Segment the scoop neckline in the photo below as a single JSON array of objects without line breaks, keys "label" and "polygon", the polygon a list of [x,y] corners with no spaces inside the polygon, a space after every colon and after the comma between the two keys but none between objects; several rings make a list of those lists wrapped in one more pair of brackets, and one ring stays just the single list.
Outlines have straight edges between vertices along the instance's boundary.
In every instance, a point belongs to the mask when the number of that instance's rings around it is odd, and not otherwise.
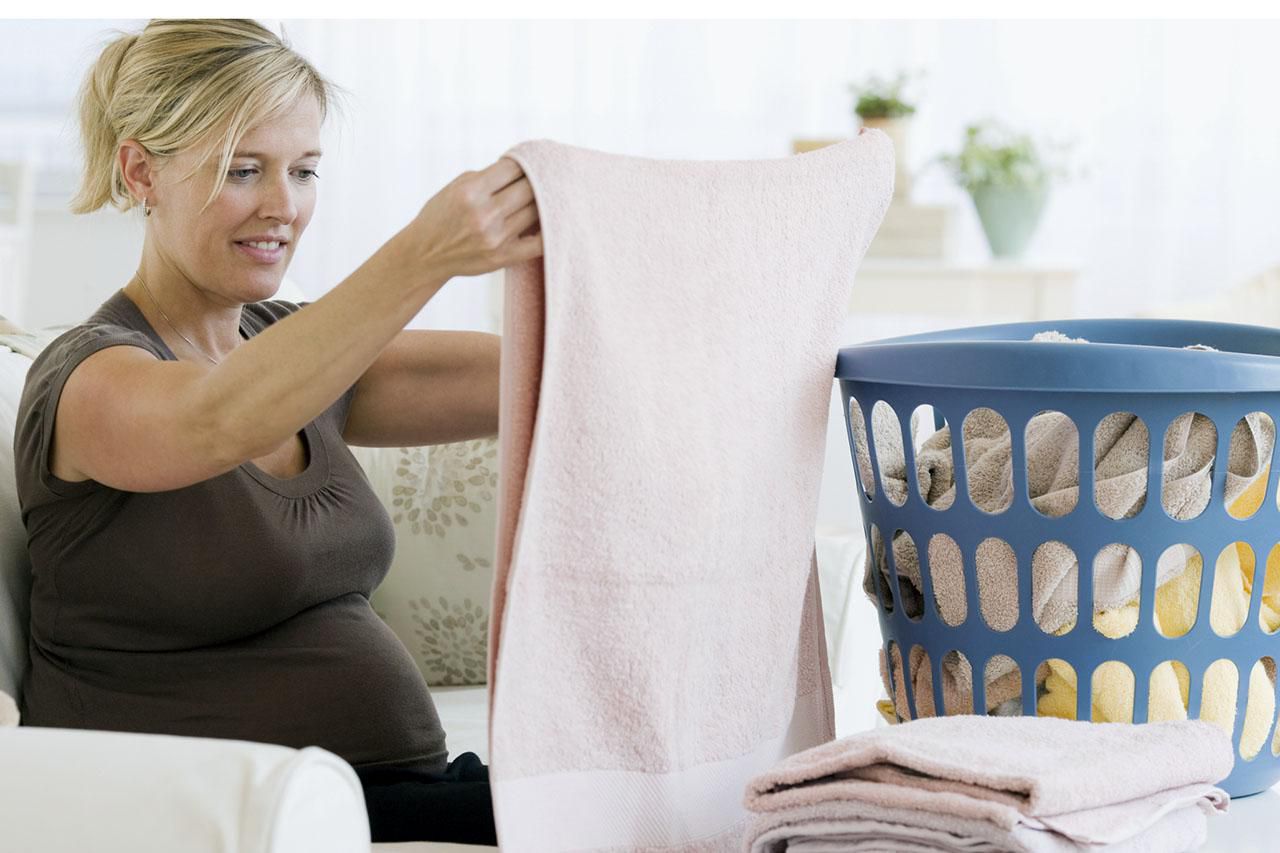
[{"label": "scoop neckline", "polygon": [[[314,418],[297,433],[304,437],[308,459],[308,466],[297,475],[289,478],[281,478],[268,473],[250,460],[240,464],[235,470],[242,471],[270,490],[284,497],[303,497],[317,490],[327,479],[329,471],[329,461],[328,448]],[[127,311],[133,315],[140,328],[158,347],[167,360],[180,361],[139,308],[121,287],[114,297],[124,303]],[[248,304],[242,307],[239,327],[241,335],[245,340],[250,340],[252,327],[248,321]]]},{"label": "scoop neckline", "polygon": [[241,463],[238,468],[269,489],[285,497],[303,497],[315,491],[327,478],[329,465],[328,452],[321,432],[313,419],[299,432],[304,435],[307,447],[308,466],[296,476],[288,478],[279,478],[263,470],[251,460]]}]

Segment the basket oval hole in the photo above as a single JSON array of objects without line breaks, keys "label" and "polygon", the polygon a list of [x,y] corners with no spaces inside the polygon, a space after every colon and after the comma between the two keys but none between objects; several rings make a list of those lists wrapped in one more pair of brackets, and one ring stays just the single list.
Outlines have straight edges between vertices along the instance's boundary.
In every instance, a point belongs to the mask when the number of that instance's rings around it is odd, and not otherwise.
[{"label": "basket oval hole", "polygon": [[1133,715],[1134,675],[1129,666],[1120,661],[1110,660],[1102,663],[1094,670],[1091,682],[1091,721],[1096,722],[1118,722],[1131,723]]},{"label": "basket oval hole", "polygon": [[1007,655],[997,654],[988,659],[985,668],[986,702],[986,714],[994,716],[1022,716],[1022,703],[1021,670],[1015,661]]},{"label": "basket oval hole", "polygon": [[1200,593],[1203,570],[1203,561],[1200,552],[1191,544],[1181,543],[1166,548],[1160,556],[1157,568],[1156,606],[1152,616],[1157,632],[1165,637],[1174,638],[1185,636],[1196,624],[1200,607]]},{"label": "basket oval hole", "polygon": [[966,655],[956,649],[946,653],[943,658],[943,669],[944,685],[943,698],[946,715],[970,715],[974,714],[972,667]]},{"label": "basket oval hole", "polygon": [[1032,556],[1032,608],[1035,621],[1043,632],[1057,636],[1070,632],[1077,623],[1078,591],[1078,561],[1073,550],[1062,541],[1050,540],[1039,545]]},{"label": "basket oval hole", "polygon": [[1134,516],[1144,508],[1147,495],[1147,473],[1150,445],[1148,428],[1141,418],[1131,412],[1115,412],[1104,417],[1094,431],[1094,498],[1097,509],[1104,516],[1117,520]]},{"label": "basket oval hole", "polygon": [[858,479],[865,498],[869,501],[875,497],[875,483],[872,468],[866,428],[866,423],[862,409],[857,399],[851,396],[849,402],[849,416],[850,430],[853,437]]},{"label": "basket oval hole", "polygon": [[1093,605],[1092,624],[1097,633],[1110,639],[1118,639],[1130,635],[1137,627],[1140,613],[1139,594],[1142,572],[1142,562],[1138,551],[1125,543],[1110,543],[1099,550],[1093,560]]},{"label": "basket oval hole", "polygon": [[1273,657],[1265,656],[1254,663],[1250,673],[1246,707],[1239,747],[1240,757],[1247,761],[1256,757],[1264,746],[1275,711],[1276,666]]},{"label": "basket oval hole", "polygon": [[955,497],[954,460],[949,423],[931,404],[921,404],[913,411],[910,421],[912,444],[916,458],[916,471],[918,491],[925,504],[933,509],[941,511],[952,507]]},{"label": "basket oval hole", "polygon": [[906,530],[898,529],[894,534],[892,542],[894,561],[898,577],[900,598],[903,611],[912,621],[920,621],[923,614],[923,596],[922,577],[920,567],[920,556],[913,538]]},{"label": "basket oval hole", "polygon": [[1002,539],[990,537],[981,542],[976,549],[975,564],[979,590],[980,607],[984,621],[993,630],[1002,632],[1012,629],[1018,621],[1018,583],[1016,557],[1012,547]]},{"label": "basket oval hole", "polygon": [[1024,439],[1028,498],[1033,508],[1043,516],[1055,518],[1064,516],[1074,511],[1078,503],[1079,485],[1079,435],[1075,420],[1060,411],[1047,410],[1037,413],[1028,423],[1024,432]]},{"label": "basket oval hole", "polygon": [[[901,653],[898,644],[891,640],[887,643],[888,649],[887,654],[882,650],[881,655],[882,674],[886,691],[890,697],[893,710],[899,721],[910,720],[909,707],[907,701],[906,684]],[[888,669],[892,672],[886,671],[886,661]]]},{"label": "basket oval hole", "polygon": [[1177,521],[1197,518],[1208,505],[1210,500],[1217,442],[1217,430],[1213,421],[1200,412],[1186,412],[1174,419],[1165,433],[1162,472],[1161,503],[1166,514]]},{"label": "basket oval hole", "polygon": [[1006,421],[998,412],[987,407],[979,407],[970,411],[963,421],[963,447],[965,471],[969,497],[974,506],[989,514],[999,514],[1008,509],[1012,502],[1014,489],[1011,461],[1011,434]]},{"label": "basket oval hole", "polygon": [[1261,603],[1259,610],[1259,626],[1266,635],[1274,635],[1280,628],[1280,543],[1271,548],[1267,559]]},{"label": "basket oval hole", "polygon": [[1230,637],[1238,633],[1245,623],[1250,605],[1250,596],[1253,585],[1255,570],[1255,556],[1253,550],[1246,542],[1238,541],[1226,545],[1218,555],[1215,565],[1210,612],[1210,621],[1213,631],[1221,637]]},{"label": "basket oval hole", "polygon": [[1280,716],[1278,716],[1273,727],[1274,731],[1273,737],[1271,743],[1271,752],[1272,756],[1280,756]]},{"label": "basket oval hole", "polygon": [[1190,679],[1188,667],[1182,662],[1177,660],[1166,660],[1154,667],[1149,678],[1147,722],[1154,722],[1182,720],[1187,719]]},{"label": "basket oval hole", "polygon": [[877,525],[873,523],[870,526],[870,542],[865,557],[864,591],[868,597],[877,602],[885,613],[890,614],[895,610],[883,540]]},{"label": "basket oval hole", "polygon": [[872,411],[872,436],[880,477],[880,486],[888,500],[897,507],[905,504],[907,493],[907,479],[905,452],[903,446],[901,425],[895,410],[887,401],[879,400],[874,405]]},{"label": "basket oval hole", "polygon": [[1230,737],[1233,733],[1237,709],[1236,701],[1239,685],[1239,674],[1236,666],[1231,660],[1223,658],[1214,661],[1204,672],[1199,713],[1198,718],[1203,721],[1210,722],[1218,726]]},{"label": "basket oval hole", "polygon": [[1243,416],[1236,424],[1231,435],[1228,458],[1228,469],[1224,497],[1224,506],[1231,517],[1238,519],[1251,518],[1263,504],[1265,500],[1275,443],[1275,426],[1271,416],[1264,412],[1256,411]]},{"label": "basket oval hole", "polygon": [[1037,698],[1036,715],[1072,720],[1077,718],[1076,706],[1077,680],[1075,668],[1067,661],[1055,658],[1046,660],[1039,665],[1036,672]]},{"label": "basket oval hole", "polygon": [[909,664],[914,692],[917,715],[920,718],[938,716],[934,701],[931,661],[927,651],[921,645],[913,645],[909,654]]},{"label": "basket oval hole", "polygon": [[935,612],[942,621],[953,628],[963,624],[967,617],[967,601],[962,552],[955,540],[945,533],[936,533],[930,538],[928,548],[928,560]]}]

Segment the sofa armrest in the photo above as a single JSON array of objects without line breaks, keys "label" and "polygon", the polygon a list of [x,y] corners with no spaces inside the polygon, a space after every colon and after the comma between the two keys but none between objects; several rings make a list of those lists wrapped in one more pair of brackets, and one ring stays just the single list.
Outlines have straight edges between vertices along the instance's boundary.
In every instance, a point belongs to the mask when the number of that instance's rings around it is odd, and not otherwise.
[{"label": "sofa armrest", "polygon": [[48,853],[148,853],[238,851],[245,853],[365,853],[370,850],[370,832],[361,787],[353,769],[338,756],[313,746],[298,750],[279,746],[228,740],[81,730],[19,727],[0,729],[0,846],[7,850],[39,850]]}]

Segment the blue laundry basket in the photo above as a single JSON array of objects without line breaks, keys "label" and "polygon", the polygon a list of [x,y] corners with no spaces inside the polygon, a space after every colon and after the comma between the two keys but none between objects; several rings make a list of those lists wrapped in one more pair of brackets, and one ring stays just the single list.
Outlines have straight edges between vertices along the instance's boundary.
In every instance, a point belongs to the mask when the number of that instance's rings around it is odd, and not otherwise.
[{"label": "blue laundry basket", "polygon": [[[894,661],[900,660],[910,715],[918,717],[910,650],[920,645],[931,675],[933,709],[950,714],[943,697],[943,656],[960,653],[970,665],[972,709],[987,710],[985,674],[992,656],[1007,655],[1021,672],[1021,714],[1037,714],[1037,672],[1047,660],[1066,661],[1076,675],[1076,719],[1091,719],[1091,684],[1099,666],[1112,661],[1128,666],[1133,682],[1132,721],[1147,722],[1151,673],[1161,662],[1179,661],[1189,679],[1188,717],[1199,717],[1206,670],[1216,661],[1230,661],[1236,672],[1236,703],[1232,731],[1236,765],[1223,786],[1233,797],[1257,793],[1280,781],[1275,724],[1275,662],[1280,656],[1280,636],[1268,633],[1258,619],[1269,555],[1280,542],[1274,446],[1262,505],[1248,518],[1234,518],[1224,505],[1230,443],[1238,421],[1259,412],[1280,423],[1280,330],[1246,325],[1189,321],[1099,319],[991,325],[885,339],[841,349],[835,370],[841,389],[883,639],[895,693]],[[1145,503],[1134,516],[1115,519],[1103,513],[1094,499],[1095,430],[1108,414],[1133,413],[1146,424],[1148,440]],[[1028,499],[1025,435],[1027,422],[1042,411],[1061,412],[1074,422],[1079,443],[1079,493],[1074,509],[1056,518],[1041,514]],[[1209,503],[1194,519],[1176,519],[1167,514],[1161,499],[1165,431],[1187,411],[1208,416],[1217,431]],[[1012,441],[1013,498],[1006,510],[992,515],[976,506],[968,491],[962,423],[970,411],[991,408],[1006,421]],[[1093,556],[1110,543],[1127,543],[1141,559],[1138,625],[1126,636],[1111,639],[1094,625]],[[1045,632],[1032,616],[1032,554],[1050,540],[1067,545],[1077,557],[1077,614],[1074,626],[1062,636]],[[1166,637],[1155,627],[1156,566],[1162,551],[1175,544],[1193,545],[1203,559],[1195,624],[1181,637]],[[948,509],[927,506],[917,479],[911,416],[921,406],[932,407],[932,427],[950,426],[956,492]],[[1246,542],[1254,557],[1252,592],[1242,628],[1221,637],[1209,622],[1217,557],[1225,547]],[[1008,630],[994,630],[983,615],[975,556],[979,544],[992,537],[1006,542],[1016,560],[1017,620]],[[927,544],[940,534],[950,537],[962,556],[966,614],[958,625],[942,620],[931,580]],[[878,404],[891,407],[905,459],[907,495],[897,506],[883,487],[876,445],[885,452],[891,437],[874,433],[872,413]],[[1270,675],[1272,708],[1260,750],[1250,759],[1241,754],[1249,680],[1257,664]],[[909,534],[917,549],[922,599],[915,613],[907,613],[892,543],[901,530]],[[1046,329],[1089,340],[1089,344],[1031,341]],[[890,584],[884,585],[872,545],[884,550]],[[859,466],[859,442],[871,467]],[[1221,352],[1185,349],[1201,343]]]}]

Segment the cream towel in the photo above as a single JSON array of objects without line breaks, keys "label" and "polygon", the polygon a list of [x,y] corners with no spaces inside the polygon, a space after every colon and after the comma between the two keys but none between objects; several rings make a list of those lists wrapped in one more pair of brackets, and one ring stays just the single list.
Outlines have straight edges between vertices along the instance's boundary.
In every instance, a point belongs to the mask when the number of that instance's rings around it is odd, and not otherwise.
[{"label": "cream towel", "polygon": [[19,725],[19,712],[16,703],[7,693],[0,691],[0,727],[10,727]]},{"label": "cream towel", "polygon": [[1233,763],[1230,739],[1212,725],[1195,721],[1144,725],[1099,725],[1046,718],[1003,718],[961,716],[930,719],[867,731],[792,756],[748,784],[745,803],[755,814],[743,848],[754,853],[839,850],[1018,851],[1041,853],[1106,849],[1176,853],[1196,849],[1206,838],[1206,815],[1227,810],[1228,796],[1213,785],[1230,773]]},{"label": "cream towel", "polygon": [[539,210],[546,257],[507,270],[500,423],[498,537],[490,641],[490,772],[499,842],[505,850],[608,849],[731,850],[739,846],[747,818],[740,796],[747,780],[784,756],[834,738],[832,699],[814,554],[815,524],[832,376],[856,268],[892,196],[893,150],[885,134],[869,130],[853,140],[792,157],[760,161],[673,161],[616,155],[545,141],[525,142],[508,152],[529,177]]}]

